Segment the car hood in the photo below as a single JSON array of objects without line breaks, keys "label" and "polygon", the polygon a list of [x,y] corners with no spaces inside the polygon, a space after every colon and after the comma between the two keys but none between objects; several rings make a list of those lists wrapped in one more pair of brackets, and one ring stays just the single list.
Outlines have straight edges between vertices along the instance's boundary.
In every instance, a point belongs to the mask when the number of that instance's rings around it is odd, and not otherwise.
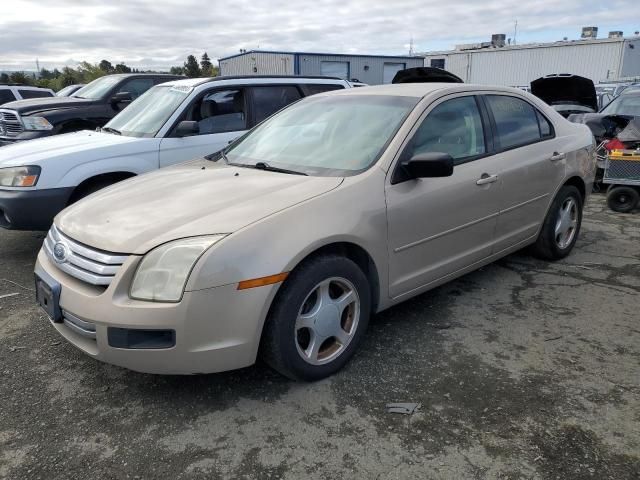
[{"label": "car hood", "polygon": [[392,80],[392,84],[405,83],[464,83],[462,79],[454,74],[446,70],[434,67],[415,67],[398,71]]},{"label": "car hood", "polygon": [[55,224],[65,234],[77,241],[108,252],[142,254],[165,242],[191,236],[232,233],[265,217],[338,187],[344,179],[336,177],[317,177],[286,174],[220,164],[202,159],[133,178],[100,191],[69,207],[56,217]]},{"label": "car hood", "polygon": [[538,79],[531,82],[531,93],[544,101],[550,105],[575,104],[590,108],[594,112],[598,110],[598,101],[595,87],[592,80],[576,75],[549,75]]},{"label": "car hood", "polygon": [[13,101],[2,105],[1,109],[8,109],[16,111],[21,115],[26,115],[44,112],[50,110],[68,108],[76,108],[94,103],[96,101],[89,99],[83,99],[75,97],[57,97],[45,97],[30,99]]},{"label": "car hood", "polygon": [[50,162],[57,158],[81,155],[83,163],[96,159],[117,156],[121,154],[128,154],[132,155],[149,148],[149,143],[140,140],[152,140],[117,135],[93,131],[82,131],[73,133],[51,136],[7,145],[0,148],[0,168],[16,166],[24,166],[34,164],[39,164],[43,161]]}]

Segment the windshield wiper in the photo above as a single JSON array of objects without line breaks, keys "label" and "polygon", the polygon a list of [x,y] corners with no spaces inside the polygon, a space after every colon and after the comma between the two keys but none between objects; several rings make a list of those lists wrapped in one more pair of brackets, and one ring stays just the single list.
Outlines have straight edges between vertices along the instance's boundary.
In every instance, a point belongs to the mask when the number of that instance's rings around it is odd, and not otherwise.
[{"label": "windshield wiper", "polygon": [[118,130],[111,127],[102,127],[101,130],[102,131],[119,135],[121,135],[121,132]]},{"label": "windshield wiper", "polygon": [[306,173],[294,170],[286,169],[275,167],[270,165],[265,162],[258,162],[253,165],[247,165],[256,169],[274,172],[299,175],[305,176],[309,176]]}]

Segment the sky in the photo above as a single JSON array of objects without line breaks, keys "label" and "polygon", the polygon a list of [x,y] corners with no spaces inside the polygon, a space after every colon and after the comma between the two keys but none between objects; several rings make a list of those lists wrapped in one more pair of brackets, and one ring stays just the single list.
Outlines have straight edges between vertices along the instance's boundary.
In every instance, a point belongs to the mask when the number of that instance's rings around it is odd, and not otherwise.
[{"label": "sky", "polygon": [[213,1],[173,0],[4,0],[0,13],[0,70],[35,70],[35,59],[39,59],[41,67],[49,68],[74,65],[84,60],[96,63],[103,59],[140,68],[168,69],[171,65],[181,65],[189,53],[200,57],[205,50],[213,60],[236,53],[241,49],[407,55],[411,38],[416,52],[451,49],[455,44],[488,41],[492,33],[503,33],[512,38],[516,19],[518,23],[517,43],[579,38],[582,26],[599,26],[599,37],[606,36],[609,30],[623,30],[628,37],[640,29],[640,0],[540,0],[532,1],[494,0],[473,1],[447,0],[353,0],[255,0]]}]

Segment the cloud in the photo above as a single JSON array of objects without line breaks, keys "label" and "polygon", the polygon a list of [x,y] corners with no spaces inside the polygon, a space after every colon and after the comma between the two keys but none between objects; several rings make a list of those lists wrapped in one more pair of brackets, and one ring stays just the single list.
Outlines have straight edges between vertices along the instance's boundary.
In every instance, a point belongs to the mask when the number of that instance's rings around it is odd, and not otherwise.
[{"label": "cloud", "polygon": [[4,3],[0,19],[0,69],[29,68],[37,57],[44,66],[69,64],[70,59],[97,62],[103,58],[136,66],[167,66],[181,64],[187,54],[201,55],[206,50],[213,59],[238,52],[239,48],[308,51],[405,54],[410,37],[421,51],[467,42],[488,39],[491,33],[506,33],[511,36],[515,19],[518,19],[520,35],[526,38],[537,35],[540,40],[552,35],[576,38],[582,25],[603,24],[618,26],[623,18],[640,18],[640,3],[635,0],[612,0],[606,3],[596,2],[586,8],[584,0],[538,0],[534,3],[510,0],[462,1],[423,0],[367,1],[322,0],[293,2],[289,0],[237,0],[233,2],[209,2],[190,0],[129,0],[125,2],[105,2],[101,0],[51,0],[45,3],[40,0],[15,0]]}]

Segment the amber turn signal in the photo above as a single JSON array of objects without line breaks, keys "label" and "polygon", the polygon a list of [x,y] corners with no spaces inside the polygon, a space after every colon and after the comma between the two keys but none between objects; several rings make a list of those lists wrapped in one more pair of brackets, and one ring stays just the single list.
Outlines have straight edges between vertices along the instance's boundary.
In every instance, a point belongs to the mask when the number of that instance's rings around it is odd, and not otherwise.
[{"label": "amber turn signal", "polygon": [[237,289],[241,290],[259,287],[273,284],[281,282],[285,280],[288,276],[288,272],[282,273],[264,277],[254,279],[246,280],[239,282]]}]

